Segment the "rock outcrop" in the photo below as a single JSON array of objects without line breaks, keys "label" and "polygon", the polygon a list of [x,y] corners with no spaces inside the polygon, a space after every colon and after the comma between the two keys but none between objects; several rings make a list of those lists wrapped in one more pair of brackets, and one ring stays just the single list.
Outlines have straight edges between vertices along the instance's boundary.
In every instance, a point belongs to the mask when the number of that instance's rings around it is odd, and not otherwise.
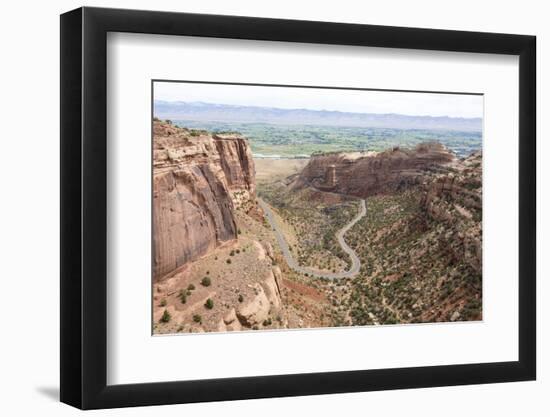
[{"label": "rock outcrop", "polygon": [[[255,172],[253,159],[251,150],[247,140],[243,137],[237,134],[214,134],[213,136],[216,147],[221,159],[221,164],[224,172],[228,187],[233,196],[234,200],[237,200],[236,195],[243,195],[249,199],[255,195]],[[234,201],[236,204],[240,201]]]},{"label": "rock outcrop", "polygon": [[255,198],[254,166],[247,140],[240,135],[211,135],[205,132],[180,128],[168,123],[155,121],[153,131],[153,232],[154,250],[153,269],[154,279],[159,279],[186,264],[200,257],[216,247],[237,237],[237,229],[233,211],[235,207]]},{"label": "rock outcrop", "polygon": [[439,173],[425,179],[421,187],[422,193],[420,204],[430,218],[434,220],[447,223],[450,230],[456,231],[440,243],[450,251],[456,259],[462,259],[472,267],[477,273],[481,273],[482,263],[482,241],[481,237],[482,199],[482,157],[481,152],[476,152],[453,166],[448,172]]},{"label": "rock outcrop", "polygon": [[378,153],[376,152],[332,153],[312,156],[308,164],[294,181],[292,187],[296,189],[311,187],[324,191],[340,193],[364,198],[376,194],[394,192],[412,184],[419,184],[425,171],[456,161],[455,155],[442,145],[438,143],[425,143],[417,146],[412,150],[396,147],[390,150]]}]

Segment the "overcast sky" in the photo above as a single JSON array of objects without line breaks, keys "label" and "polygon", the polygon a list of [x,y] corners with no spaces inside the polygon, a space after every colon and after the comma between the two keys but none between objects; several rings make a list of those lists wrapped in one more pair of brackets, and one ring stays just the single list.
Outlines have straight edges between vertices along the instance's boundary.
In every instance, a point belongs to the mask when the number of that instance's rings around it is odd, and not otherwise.
[{"label": "overcast sky", "polygon": [[483,117],[483,96],[475,95],[468,95],[375,91],[335,90],[303,88],[273,87],[165,82],[154,82],[154,99],[166,101],[202,102],[222,104],[271,107],[293,109],[299,108],[362,113],[391,113],[420,116]]}]

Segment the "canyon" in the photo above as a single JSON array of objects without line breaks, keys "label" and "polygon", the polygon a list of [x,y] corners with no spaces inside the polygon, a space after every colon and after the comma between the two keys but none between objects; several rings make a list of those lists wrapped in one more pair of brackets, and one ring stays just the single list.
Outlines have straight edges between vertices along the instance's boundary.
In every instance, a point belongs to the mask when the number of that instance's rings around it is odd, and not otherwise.
[{"label": "canyon", "polygon": [[482,159],[481,151],[461,159],[438,142],[423,143],[411,148],[394,147],[380,152],[335,152],[314,154],[305,162],[291,162],[287,173],[281,161],[274,161],[271,171],[262,160],[262,172],[258,173],[248,140],[238,133],[216,133],[176,126],[168,121],[154,120],[153,128],[153,333],[181,333],[446,321],[481,319],[481,179]]}]

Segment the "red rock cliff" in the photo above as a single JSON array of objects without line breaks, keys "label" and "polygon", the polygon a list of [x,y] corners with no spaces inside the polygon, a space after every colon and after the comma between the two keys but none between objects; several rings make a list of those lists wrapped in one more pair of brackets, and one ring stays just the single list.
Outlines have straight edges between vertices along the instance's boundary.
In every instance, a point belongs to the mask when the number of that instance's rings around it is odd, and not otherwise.
[{"label": "red rock cliff", "polygon": [[237,237],[237,230],[233,212],[235,205],[255,197],[254,166],[247,139],[237,135],[227,135],[213,136],[205,132],[180,128],[164,122],[154,121],[153,133],[153,238],[154,246],[153,269],[154,279],[158,279],[191,261],[200,257],[221,244]]},{"label": "red rock cliff", "polygon": [[455,156],[441,144],[435,143],[420,144],[414,150],[396,148],[378,153],[374,152],[362,153],[338,153],[313,156],[293,185],[296,189],[310,186],[322,190],[352,195],[360,197],[366,197],[379,193],[395,191],[406,185],[418,183],[425,171],[433,167],[455,161]]}]

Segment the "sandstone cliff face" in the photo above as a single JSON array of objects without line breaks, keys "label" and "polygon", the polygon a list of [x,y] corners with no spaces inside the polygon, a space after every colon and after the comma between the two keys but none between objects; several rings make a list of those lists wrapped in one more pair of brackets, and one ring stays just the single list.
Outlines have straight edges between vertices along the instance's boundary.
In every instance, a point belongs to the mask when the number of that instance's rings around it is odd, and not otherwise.
[{"label": "sandstone cliff face", "polygon": [[191,261],[200,257],[219,245],[236,238],[237,229],[233,212],[235,204],[252,199],[255,195],[254,168],[250,150],[246,139],[237,135],[217,137],[204,133],[176,127],[170,124],[155,121],[153,133],[153,230],[154,252],[153,267],[154,278],[158,279]]},{"label": "sandstone cliff face", "polygon": [[245,190],[251,195],[255,195],[255,179],[254,164],[251,150],[246,139],[238,134],[215,134],[213,137],[216,148],[221,158],[221,164],[227,180],[228,186],[231,191],[241,191]]},{"label": "sandstone cliff face", "polygon": [[297,189],[311,186],[320,190],[352,195],[364,198],[378,193],[395,192],[411,184],[418,184],[421,180],[424,173],[432,167],[451,163],[456,160],[455,156],[441,144],[435,143],[420,144],[413,150],[396,148],[379,153],[372,152],[364,153],[338,153],[313,156],[308,164],[294,182],[292,186]]}]

